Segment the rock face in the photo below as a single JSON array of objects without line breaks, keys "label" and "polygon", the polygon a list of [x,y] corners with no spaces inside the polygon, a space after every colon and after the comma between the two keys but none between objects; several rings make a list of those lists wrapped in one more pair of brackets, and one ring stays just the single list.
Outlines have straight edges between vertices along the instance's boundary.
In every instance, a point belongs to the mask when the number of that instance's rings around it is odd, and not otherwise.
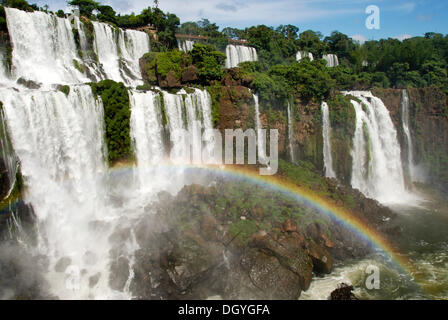
[{"label": "rock face", "polygon": [[[184,187],[176,197],[163,192],[159,195],[160,203],[156,205],[157,214],[143,217],[137,222],[136,238],[140,248],[137,253],[134,268],[135,275],[130,288],[137,299],[204,299],[214,295],[226,299],[296,299],[309,287],[313,274],[331,273],[334,260],[363,256],[371,250],[370,246],[350,231],[315,213],[309,212],[304,216],[286,213],[286,208],[291,208],[293,212],[301,212],[302,206],[296,202],[287,200],[261,189],[228,182],[218,181],[212,188],[195,185]],[[265,208],[255,208],[248,204],[271,196],[273,205]],[[236,204],[246,197],[247,206]]]}]

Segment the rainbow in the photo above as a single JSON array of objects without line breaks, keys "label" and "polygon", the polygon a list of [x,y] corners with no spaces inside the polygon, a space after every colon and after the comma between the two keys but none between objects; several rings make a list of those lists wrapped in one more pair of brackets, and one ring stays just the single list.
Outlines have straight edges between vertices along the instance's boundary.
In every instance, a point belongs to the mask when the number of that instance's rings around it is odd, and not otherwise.
[{"label": "rainbow", "polygon": [[[264,187],[267,189],[284,194],[308,206],[313,208],[337,221],[387,255],[389,261],[399,268],[399,271],[403,271],[412,278],[415,273],[411,263],[387,240],[373,228],[350,212],[350,211],[330,200],[318,195],[313,191],[293,183],[284,178],[276,176],[263,176],[258,174],[257,168],[250,168],[243,166],[226,166],[182,165],[167,164],[154,166],[159,169],[171,169],[175,168],[184,169],[198,169],[223,176],[227,178],[244,180],[251,183]],[[112,174],[126,174],[136,166],[133,162],[127,163],[120,163],[110,169]],[[17,202],[21,199],[13,199]],[[0,208],[2,210],[7,208]]]},{"label": "rainbow", "polygon": [[[189,165],[167,164],[165,165],[156,165],[157,168],[165,168],[169,169],[176,168],[206,170],[204,171],[231,178],[245,180],[251,183],[262,186],[273,191],[282,193],[332,218],[336,221],[342,224],[375,247],[385,253],[396,266],[410,276],[415,273],[411,264],[392,244],[373,228],[357,217],[349,210],[324,197],[320,196],[313,191],[293,183],[282,177],[275,176],[265,176],[259,175],[258,168],[254,167],[242,166],[235,165],[229,166]],[[120,163],[111,170],[118,174],[122,174],[126,171],[134,167],[135,163]]]}]

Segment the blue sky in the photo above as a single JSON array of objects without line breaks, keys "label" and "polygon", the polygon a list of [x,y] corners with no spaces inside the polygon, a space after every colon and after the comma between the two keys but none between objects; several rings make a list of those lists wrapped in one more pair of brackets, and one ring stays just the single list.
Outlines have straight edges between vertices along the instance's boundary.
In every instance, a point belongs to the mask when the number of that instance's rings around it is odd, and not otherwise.
[{"label": "blue sky", "polygon": [[[448,33],[448,23],[446,17],[448,13],[448,0],[301,0],[204,0],[159,0],[160,8],[180,16],[181,22],[196,21],[202,18],[207,18],[221,26],[229,26],[241,28],[253,25],[264,24],[271,26],[276,26],[280,24],[292,24],[298,26],[301,31],[309,29],[319,31],[326,35],[337,30],[361,40],[394,37],[403,38],[422,35],[426,32],[433,32]],[[117,11],[122,13],[139,12],[145,7],[154,5],[152,0],[100,0],[100,2],[112,5]],[[364,12],[369,5],[376,5],[380,10],[380,30],[370,30],[366,28],[365,21],[368,15]],[[66,9],[66,0],[36,0],[39,5],[48,4],[52,10]]]}]

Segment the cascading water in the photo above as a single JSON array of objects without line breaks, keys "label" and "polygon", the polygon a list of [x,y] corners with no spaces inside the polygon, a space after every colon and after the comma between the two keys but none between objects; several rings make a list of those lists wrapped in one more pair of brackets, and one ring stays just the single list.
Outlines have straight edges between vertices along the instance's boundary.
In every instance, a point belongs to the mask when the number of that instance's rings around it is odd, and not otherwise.
[{"label": "cascading water", "polygon": [[259,98],[257,94],[253,94],[253,96],[255,107],[255,129],[257,137],[257,140],[258,158],[261,163],[266,159],[265,149],[266,151],[265,142],[265,137],[263,136],[261,131],[262,127],[260,116],[259,105]]},{"label": "cascading water", "polygon": [[25,201],[32,204],[38,220],[39,238],[37,252],[46,256],[48,260],[46,277],[54,294],[61,298],[127,298],[129,294],[111,288],[109,279],[111,258],[109,237],[118,219],[124,210],[115,210],[107,199],[108,184],[106,182],[106,151],[104,146],[103,111],[102,103],[94,97],[89,86],[72,86],[68,96],[58,91],[48,91],[0,89],[12,142],[19,158],[26,188]]},{"label": "cascading water", "polygon": [[413,146],[410,128],[409,100],[409,97],[406,89],[403,89],[402,94],[402,98],[401,105],[402,109],[401,111],[403,131],[406,137],[407,155],[407,168],[410,180],[413,181],[414,177],[414,171],[413,150]]},{"label": "cascading water", "polygon": [[0,106],[0,143],[1,151],[0,156],[3,163],[5,167],[9,185],[9,190],[5,197],[6,199],[10,195],[12,190],[14,187],[16,181],[16,177],[18,166],[18,160],[16,155],[12,147],[8,134],[6,121],[3,109]]},{"label": "cascading water", "polygon": [[336,173],[334,172],[333,165],[331,149],[331,125],[329,113],[329,108],[327,102],[322,102],[321,107],[323,125],[322,123],[323,145],[323,156],[324,162],[325,176],[331,178],[336,178]]},{"label": "cascading water", "polygon": [[187,52],[192,50],[195,42],[191,40],[182,40],[178,39],[177,41],[178,45],[178,49],[184,52]]},{"label": "cascading water", "polygon": [[[198,150],[203,147],[207,150],[210,156],[214,146],[213,141],[210,137],[206,137],[206,143],[202,142],[201,129],[212,129],[211,102],[210,96],[206,90],[195,89],[193,93],[189,94],[182,90],[176,94],[171,94],[163,91],[163,96],[169,131],[172,135],[178,130],[187,130],[193,140],[190,142],[193,148],[193,151]],[[186,149],[188,146],[188,142],[184,140],[185,136],[180,137],[173,144],[171,153],[175,161],[188,162],[191,160],[182,158],[186,153]],[[195,162],[201,162],[201,159],[196,158]],[[201,124],[197,129],[195,124]]]},{"label": "cascading water", "polygon": [[326,66],[329,67],[337,67],[339,65],[339,61],[337,55],[333,54],[325,54],[327,55],[323,55],[323,59],[327,60],[326,61]]},{"label": "cascading water", "polygon": [[55,84],[78,83],[87,82],[88,78],[85,75],[75,68],[73,61],[81,62],[80,58],[77,53],[76,45],[71,25],[68,19],[61,18],[41,12],[27,12],[12,8],[5,8],[6,15],[9,33],[13,49],[12,60],[13,66],[12,71],[15,79],[22,78],[46,84]]},{"label": "cascading water", "polygon": [[308,57],[312,62],[314,59],[313,54],[309,52],[303,51],[298,51],[296,55],[296,60],[299,61],[306,57]]},{"label": "cascading water", "polygon": [[136,85],[142,84],[138,59],[143,56],[143,54],[150,51],[149,38],[145,33],[132,30],[128,30],[124,31],[120,29],[114,29],[110,26],[106,24],[97,22],[93,22],[95,33],[95,50],[99,60],[103,67],[108,79],[129,84]]},{"label": "cascading water", "polygon": [[230,68],[237,67],[239,63],[250,61],[257,61],[258,59],[256,48],[239,45],[228,45],[226,48],[226,56],[227,58],[225,64],[225,68]]},{"label": "cascading water", "polygon": [[293,124],[291,112],[291,107],[289,101],[288,103],[287,109],[288,119],[288,132],[289,148],[290,152],[291,162],[295,162],[295,158],[293,144],[294,137],[293,132]]},{"label": "cascading water", "polygon": [[410,199],[410,195],[406,192],[405,187],[400,146],[397,139],[397,132],[390,117],[389,112],[381,100],[368,92],[355,91],[346,93],[355,97],[362,102],[351,100],[356,113],[356,127],[353,142],[352,157],[353,161],[351,186],[357,188],[367,196],[376,199],[381,202],[388,203],[407,201]]},{"label": "cascading water", "polygon": [[[115,29],[106,23],[93,22],[94,30],[94,43],[92,48],[89,47],[84,24],[76,17],[72,19],[60,18],[54,15],[41,12],[27,12],[11,8],[5,8],[9,33],[13,49],[12,59],[14,80],[21,78],[44,84],[78,84],[92,81],[98,81],[107,78],[123,82],[128,85],[136,86],[142,84],[139,61],[143,54],[150,51],[149,37],[146,33],[133,30],[127,30]],[[79,49],[76,43],[75,34],[79,36]],[[92,49],[96,53],[91,55]]]},{"label": "cascading water", "polygon": [[152,166],[162,162],[165,156],[165,149],[163,141],[163,133],[162,116],[160,110],[160,95],[151,91],[143,92],[134,90],[130,92],[131,120],[131,136],[134,142],[135,155],[137,160],[137,166],[136,170],[140,186],[140,191],[146,193],[153,188],[153,180],[147,178],[152,172]]}]

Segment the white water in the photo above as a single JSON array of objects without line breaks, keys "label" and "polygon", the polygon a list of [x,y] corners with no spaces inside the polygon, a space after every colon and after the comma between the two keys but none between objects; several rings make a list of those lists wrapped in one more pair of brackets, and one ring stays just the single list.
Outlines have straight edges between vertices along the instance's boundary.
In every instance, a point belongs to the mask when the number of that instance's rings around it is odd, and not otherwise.
[{"label": "white water", "polygon": [[413,158],[413,146],[410,128],[409,100],[408,94],[406,89],[403,89],[402,94],[402,99],[401,103],[402,111],[401,109],[403,131],[406,137],[407,153],[407,160],[408,164],[407,165],[409,177],[411,181],[414,181],[415,174],[414,173],[415,170]]},{"label": "white water", "polygon": [[120,29],[116,29],[104,23],[93,22],[95,33],[95,51],[102,66],[108,78],[118,82],[123,82],[135,86],[142,84],[139,63],[139,59],[145,53],[150,51],[149,38],[145,33],[132,30],[128,30],[124,31]]},{"label": "white water", "polygon": [[250,61],[257,61],[258,59],[256,48],[239,45],[228,45],[226,48],[226,56],[227,58],[225,64],[225,68],[230,68],[237,67],[239,63]]},{"label": "white water", "polygon": [[[88,43],[84,26],[76,16],[72,22],[68,19],[37,11],[32,13],[10,8],[5,8],[6,12],[8,28],[13,48],[12,60],[13,64],[13,79],[22,78],[44,84],[78,84],[88,82],[92,80],[97,81],[107,78],[123,82],[128,85],[136,86],[142,83],[139,62],[143,54],[150,51],[149,37],[146,33],[130,30],[115,29],[104,23],[94,22],[94,50],[99,60],[97,62],[88,52]],[[74,29],[78,29],[81,50],[78,52],[73,32]],[[86,71],[82,72],[75,67],[75,60],[78,65],[85,67]]]},{"label": "white water", "polygon": [[298,51],[296,55],[296,60],[299,61],[306,57],[308,57],[312,62],[314,59],[313,54],[310,52],[302,51]]},{"label": "white water", "polygon": [[400,146],[397,138],[397,132],[391,119],[389,112],[381,100],[368,92],[355,91],[346,93],[354,96],[361,100],[361,103],[351,100],[356,112],[356,128],[353,140],[353,148],[351,153],[353,161],[351,186],[357,188],[367,196],[384,203],[396,203],[409,201],[411,197],[406,191],[405,188]]},{"label": "white water", "polygon": [[[61,298],[76,299],[101,298],[128,298],[128,294],[112,290],[109,286],[110,245],[108,238],[116,225],[121,214],[127,214],[123,208],[116,210],[106,198],[108,185],[105,179],[106,167],[105,159],[107,154],[104,146],[103,111],[102,103],[94,98],[89,86],[72,87],[69,95],[56,91],[48,91],[1,89],[0,91],[15,151],[20,159],[26,192],[24,200],[31,203],[38,219],[39,238],[37,252],[47,256],[49,265],[46,277],[54,294]],[[67,268],[59,272],[55,268],[62,257],[69,260]],[[98,284],[89,288],[89,278],[100,273]]]},{"label": "white water", "polygon": [[153,184],[153,180],[147,178],[152,172],[152,166],[160,163],[164,160],[165,154],[165,148],[163,142],[163,133],[162,118],[160,110],[160,96],[152,91],[144,92],[134,91],[130,91],[131,121],[131,136],[133,140],[137,165],[136,171],[140,185],[140,191],[145,192],[152,191]]},{"label": "white water", "polygon": [[9,186],[9,190],[5,197],[6,198],[9,196],[15,184],[18,165],[18,160],[10,142],[9,137],[7,130],[7,125],[3,109],[0,107],[0,143],[1,151],[0,156],[5,166],[7,173]]},{"label": "white water", "polygon": [[74,67],[73,60],[81,61],[77,53],[74,37],[71,25],[68,19],[64,19],[38,11],[32,13],[10,8],[5,8],[7,20],[8,28],[13,48],[12,60],[13,66],[13,75],[15,79],[22,77],[28,80],[32,80],[40,83],[49,84],[57,83],[59,84],[88,82],[88,78]]},{"label": "white water", "polygon": [[178,49],[184,52],[187,52],[192,50],[195,42],[191,40],[182,40],[178,39],[177,41],[178,45]]},{"label": "white water", "polygon": [[[212,129],[211,102],[210,96],[206,90],[195,89],[194,93],[188,94],[183,90],[174,95],[163,91],[163,96],[169,131],[174,136],[178,130],[187,130],[192,141],[185,140],[186,136],[184,134],[173,142],[171,153],[171,161],[183,163],[190,163],[191,159],[195,163],[202,163],[202,147],[207,149],[210,156],[213,149],[213,139],[206,137],[207,141],[203,144],[202,137],[202,129]],[[185,159],[189,151],[192,151],[191,158]],[[189,142],[192,146],[192,150],[189,150]]]},{"label": "white water", "polygon": [[339,65],[339,61],[337,55],[333,54],[326,54],[328,55],[323,55],[323,59],[327,60],[326,61],[326,66],[329,67],[337,67]]},{"label": "white water", "polygon": [[293,123],[291,113],[291,107],[289,101],[288,103],[287,111],[288,117],[288,132],[289,148],[290,152],[291,162],[295,162],[295,160],[293,144],[294,137],[293,132]]},{"label": "white water", "polygon": [[322,112],[322,117],[323,125],[322,123],[323,145],[323,156],[324,162],[325,176],[331,178],[336,178],[336,173],[334,172],[333,165],[331,150],[331,125],[329,113],[329,108],[327,102],[322,102],[321,108]]}]

